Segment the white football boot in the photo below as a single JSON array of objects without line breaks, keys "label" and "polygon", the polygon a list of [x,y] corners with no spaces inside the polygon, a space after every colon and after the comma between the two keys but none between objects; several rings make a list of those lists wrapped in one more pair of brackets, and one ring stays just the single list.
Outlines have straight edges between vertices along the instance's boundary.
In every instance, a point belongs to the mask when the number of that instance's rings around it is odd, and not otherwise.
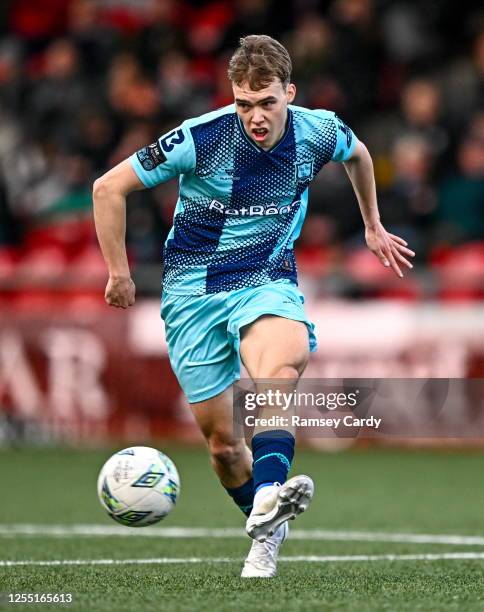
[{"label": "white football boot", "polygon": [[263,542],[277,531],[278,527],[288,520],[293,519],[308,508],[314,493],[314,483],[308,476],[302,475],[291,478],[282,485],[278,483],[261,488],[255,495],[253,509],[246,523],[246,530],[249,536],[259,542]]},{"label": "white football boot", "polygon": [[264,542],[253,541],[251,548],[244,565],[241,575],[242,578],[271,578],[276,576],[277,572],[277,558],[281,544],[283,543],[287,536],[289,529],[288,523],[284,522],[276,531],[272,536],[267,538]]}]

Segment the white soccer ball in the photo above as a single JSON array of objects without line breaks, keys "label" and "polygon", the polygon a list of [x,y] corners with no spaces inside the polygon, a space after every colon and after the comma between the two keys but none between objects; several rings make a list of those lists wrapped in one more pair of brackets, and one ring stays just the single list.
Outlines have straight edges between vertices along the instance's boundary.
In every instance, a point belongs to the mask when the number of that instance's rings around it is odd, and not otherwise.
[{"label": "white soccer ball", "polygon": [[180,479],[176,468],[172,460],[163,453],[155,449],[148,447],[137,446],[124,449],[113,455],[103,466],[98,477],[97,488],[99,499],[103,507],[113,519],[124,525],[132,527],[140,527],[153,524],[163,519],[173,510],[180,492]]}]

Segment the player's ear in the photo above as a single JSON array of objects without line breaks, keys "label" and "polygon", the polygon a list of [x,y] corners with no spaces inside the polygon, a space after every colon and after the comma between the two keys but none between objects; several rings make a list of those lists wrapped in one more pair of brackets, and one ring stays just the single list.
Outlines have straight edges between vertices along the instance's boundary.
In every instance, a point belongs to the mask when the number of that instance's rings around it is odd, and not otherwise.
[{"label": "player's ear", "polygon": [[288,104],[291,104],[295,98],[296,92],[296,88],[295,84],[291,83],[290,82],[287,86],[286,91],[286,95]]}]

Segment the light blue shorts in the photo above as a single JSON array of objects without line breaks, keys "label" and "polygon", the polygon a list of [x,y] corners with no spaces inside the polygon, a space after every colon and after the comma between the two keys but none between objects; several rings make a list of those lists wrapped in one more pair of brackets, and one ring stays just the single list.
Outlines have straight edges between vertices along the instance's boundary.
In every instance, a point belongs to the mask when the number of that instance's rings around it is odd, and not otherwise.
[{"label": "light blue shorts", "polygon": [[309,351],[314,352],[317,346],[313,323],[308,320],[303,307],[304,297],[297,287],[291,283],[277,281],[260,286],[244,288],[239,290],[199,296],[182,296],[163,293],[161,315],[165,323],[165,332],[171,364],[181,386],[190,403],[206,400],[220,393],[240,378],[240,329],[264,315],[271,314],[298,321],[304,322],[308,328]]}]

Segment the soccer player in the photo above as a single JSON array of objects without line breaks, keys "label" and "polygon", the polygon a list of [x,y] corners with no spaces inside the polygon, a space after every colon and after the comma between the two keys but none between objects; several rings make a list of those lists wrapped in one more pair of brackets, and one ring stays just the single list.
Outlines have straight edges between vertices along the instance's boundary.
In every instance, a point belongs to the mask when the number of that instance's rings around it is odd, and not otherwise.
[{"label": "soccer player", "polygon": [[244,37],[231,59],[228,72],[236,103],[187,121],[110,170],[95,182],[93,196],[97,235],[110,274],[104,297],[110,306],[126,308],[135,302],[135,286],[131,278],[125,247],[125,197],[134,190],[152,187],[179,176],[179,196],[172,227],[164,248],[162,310],[171,365],[190,404],[191,409],[208,444],[213,467],[226,491],[247,516],[246,530],[254,540],[242,572],[243,577],[274,577],[278,550],[287,533],[287,521],[307,509],[314,492],[313,481],[305,475],[286,479],[294,456],[294,435],[284,429],[257,431],[251,441],[252,451],[234,435],[231,385],[239,378],[241,361],[254,381],[273,379],[294,388],[316,344],[312,323],[306,317],[303,297],[298,288],[293,245],[300,232],[308,205],[308,185],[328,161],[342,162],[353,185],[364,222],[367,245],[383,264],[402,277],[401,266],[412,267],[407,257],[413,256],[403,239],[388,233],[380,223],[371,157],[363,144],[333,112],[293,106],[296,88],[290,81],[291,61],[287,50],[277,41],[263,34]]}]

